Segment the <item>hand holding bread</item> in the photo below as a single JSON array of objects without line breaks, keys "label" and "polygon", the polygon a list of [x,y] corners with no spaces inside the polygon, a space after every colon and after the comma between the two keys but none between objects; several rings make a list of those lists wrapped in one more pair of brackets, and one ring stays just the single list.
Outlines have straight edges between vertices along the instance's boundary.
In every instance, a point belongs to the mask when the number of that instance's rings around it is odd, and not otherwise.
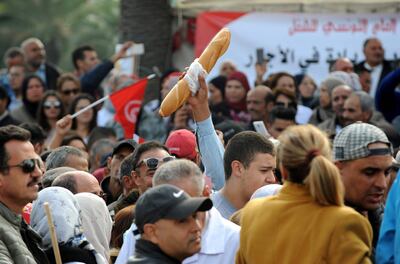
[{"label": "hand holding bread", "polygon": [[[206,72],[208,74],[212,69],[216,63],[219,58],[225,53],[229,46],[230,42],[230,31],[226,28],[224,28],[218,32],[211,41],[201,55],[198,60],[198,62]],[[175,85],[167,95],[163,101],[160,108],[159,112],[161,116],[165,117],[170,115],[186,102],[190,95],[191,91],[187,78],[183,78]]]}]

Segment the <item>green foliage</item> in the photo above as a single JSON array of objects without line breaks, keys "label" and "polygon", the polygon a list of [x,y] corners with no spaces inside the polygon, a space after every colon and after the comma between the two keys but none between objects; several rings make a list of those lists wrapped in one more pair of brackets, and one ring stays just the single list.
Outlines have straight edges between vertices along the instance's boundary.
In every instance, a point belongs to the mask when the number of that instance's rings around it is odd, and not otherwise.
[{"label": "green foliage", "polygon": [[73,70],[71,59],[71,54],[74,49],[80,45],[87,44],[92,45],[98,52],[100,57],[108,57],[114,53],[114,47],[118,40],[118,32],[119,0],[5,0],[0,0],[0,57],[10,46],[19,46],[22,41],[29,37],[37,37],[43,41],[46,48],[48,60],[56,64],[65,71],[69,71]]}]

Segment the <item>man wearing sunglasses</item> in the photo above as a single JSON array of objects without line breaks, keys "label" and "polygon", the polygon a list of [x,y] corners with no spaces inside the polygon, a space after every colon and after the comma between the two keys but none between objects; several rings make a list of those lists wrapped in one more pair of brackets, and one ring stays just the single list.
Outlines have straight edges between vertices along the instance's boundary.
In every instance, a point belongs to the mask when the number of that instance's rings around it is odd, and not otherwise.
[{"label": "man wearing sunglasses", "polygon": [[152,187],[152,178],[156,170],[161,164],[169,161],[175,159],[169,153],[167,147],[155,141],[148,141],[138,146],[135,151],[133,155],[133,168],[132,175],[137,186],[140,194],[143,194],[147,189]]},{"label": "man wearing sunglasses", "polygon": [[[234,263],[235,256],[239,245],[239,237],[240,227],[226,219],[223,218],[215,208],[211,208],[207,213],[198,213],[198,219],[201,225],[201,248],[198,253],[185,259],[182,264],[191,264],[195,263],[200,264],[216,263],[221,264],[230,263]],[[183,190],[192,197],[208,197],[210,193],[205,184],[205,178],[199,167],[194,163],[185,159],[180,159],[168,163],[160,167],[155,174],[153,178],[153,186],[159,186],[165,184],[171,184]],[[124,242],[115,264],[119,264],[126,263],[126,260],[135,253],[136,238],[133,234],[138,233],[137,226],[133,224],[124,236]],[[190,232],[177,232],[172,227],[166,231],[170,239],[159,244],[166,246],[170,243],[180,250],[190,248]]]},{"label": "man wearing sunglasses", "polygon": [[22,218],[21,214],[24,206],[37,198],[41,178],[44,171],[44,166],[29,140],[30,134],[28,131],[17,126],[9,125],[10,126],[0,127],[0,263],[48,263],[46,256],[39,246],[40,240],[39,235],[30,228]]}]

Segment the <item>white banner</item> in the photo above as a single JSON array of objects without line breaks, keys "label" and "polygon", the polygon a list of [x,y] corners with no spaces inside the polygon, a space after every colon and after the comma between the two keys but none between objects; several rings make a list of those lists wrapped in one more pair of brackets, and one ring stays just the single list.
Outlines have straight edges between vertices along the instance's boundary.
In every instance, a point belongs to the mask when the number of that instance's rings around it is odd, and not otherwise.
[{"label": "white banner", "polygon": [[285,71],[293,74],[308,73],[319,83],[327,76],[330,64],[339,57],[348,57],[355,63],[364,60],[363,43],[367,38],[376,37],[382,41],[385,52],[385,58],[389,60],[398,60],[400,55],[399,14],[336,14],[332,15],[324,14],[288,14],[248,13],[226,25],[231,31],[232,35],[230,47],[214,68],[209,77],[215,77],[218,73],[221,62],[228,59],[234,61],[240,70],[247,74],[250,84],[254,84],[255,78],[255,65],[257,58],[257,49],[263,49],[264,57],[269,60],[268,72],[264,78],[271,73]]}]

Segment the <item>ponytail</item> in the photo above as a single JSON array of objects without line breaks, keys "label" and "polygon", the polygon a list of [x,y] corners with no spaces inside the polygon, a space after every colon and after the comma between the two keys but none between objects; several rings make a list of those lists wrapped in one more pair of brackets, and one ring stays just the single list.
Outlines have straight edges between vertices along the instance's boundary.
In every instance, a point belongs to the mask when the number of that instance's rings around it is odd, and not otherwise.
[{"label": "ponytail", "polygon": [[335,205],[342,206],[344,197],[344,188],[341,180],[339,171],[335,165],[325,157],[321,155],[317,155],[319,156],[314,157],[310,163],[310,170],[309,175],[305,178],[304,182],[309,189],[311,195],[315,201],[322,205]]},{"label": "ponytail", "polygon": [[279,138],[280,142],[278,149],[278,157],[281,164],[288,172],[288,180],[295,183],[301,184],[305,184],[314,200],[321,205],[333,205],[342,206],[344,203],[344,190],[339,171],[330,159],[332,157],[330,144],[327,136],[320,130],[314,126],[310,125],[300,125],[290,127],[283,132]]}]

